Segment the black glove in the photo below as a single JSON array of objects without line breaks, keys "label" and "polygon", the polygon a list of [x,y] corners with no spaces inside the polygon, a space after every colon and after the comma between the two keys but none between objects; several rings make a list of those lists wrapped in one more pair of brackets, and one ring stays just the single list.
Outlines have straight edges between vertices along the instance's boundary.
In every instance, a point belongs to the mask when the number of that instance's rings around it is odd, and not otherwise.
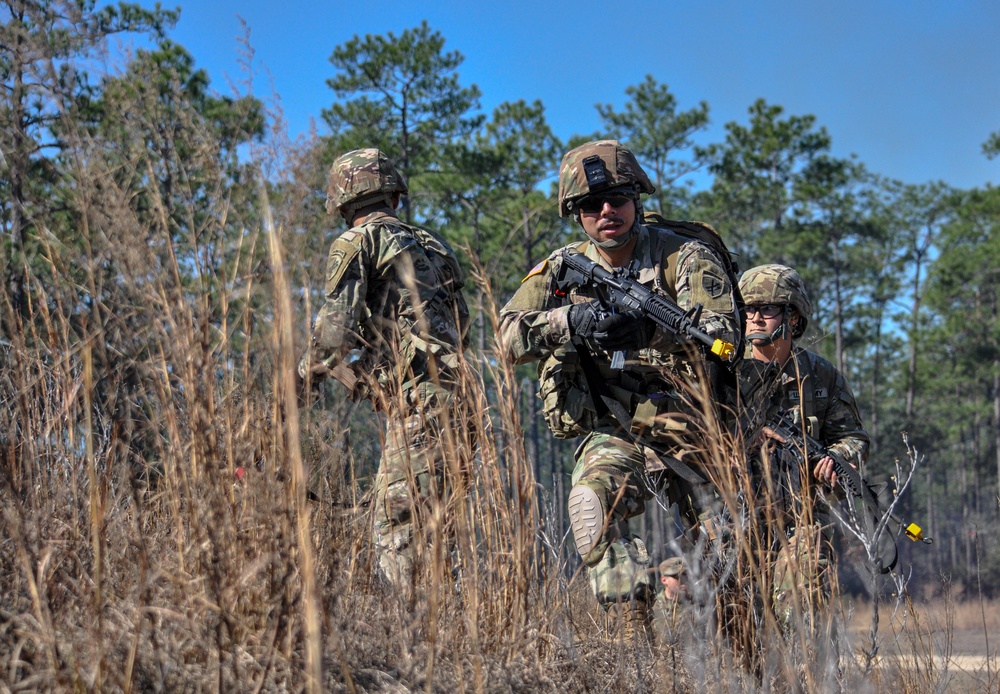
[{"label": "black glove", "polygon": [[592,350],[614,351],[622,349],[640,349],[648,345],[655,331],[655,324],[638,310],[634,310],[616,314],[601,316],[604,311],[599,301],[593,300],[571,306],[568,316],[568,322],[571,335],[582,339],[588,348]]},{"label": "black glove", "polygon": [[613,351],[625,349],[641,349],[647,346],[651,340],[655,331],[655,324],[638,309],[606,316],[597,322],[591,338],[593,344],[606,351]]},{"label": "black glove", "polygon": [[569,310],[567,320],[571,337],[578,337],[587,342],[593,336],[595,328],[599,320],[599,315],[602,311],[601,303],[596,300],[591,300],[586,302],[573,304]]}]

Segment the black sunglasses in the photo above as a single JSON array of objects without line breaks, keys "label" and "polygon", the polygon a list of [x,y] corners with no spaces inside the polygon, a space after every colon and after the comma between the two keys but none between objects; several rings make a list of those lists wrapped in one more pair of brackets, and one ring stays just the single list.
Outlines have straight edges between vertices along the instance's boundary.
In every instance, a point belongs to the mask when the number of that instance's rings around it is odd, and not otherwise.
[{"label": "black sunglasses", "polygon": [[748,318],[755,313],[758,313],[765,318],[768,319],[774,318],[780,315],[784,312],[784,305],[778,304],[765,304],[761,305],[749,305],[744,308],[744,312]]},{"label": "black sunglasses", "polygon": [[583,197],[576,202],[576,207],[581,211],[587,213],[596,213],[602,210],[605,203],[609,204],[615,208],[621,207],[633,199],[631,196],[620,194],[613,194],[609,195],[596,195]]}]

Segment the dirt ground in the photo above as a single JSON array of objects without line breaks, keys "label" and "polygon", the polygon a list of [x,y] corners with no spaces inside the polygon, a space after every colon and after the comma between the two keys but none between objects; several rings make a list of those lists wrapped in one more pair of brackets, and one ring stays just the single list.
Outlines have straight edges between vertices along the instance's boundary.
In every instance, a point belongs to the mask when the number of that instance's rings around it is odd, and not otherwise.
[{"label": "dirt ground", "polygon": [[[955,629],[951,637],[952,653],[958,655],[984,656],[990,654],[996,659],[1000,650],[1000,632],[987,634],[981,629]],[[936,652],[943,652],[947,644],[947,635],[939,632],[935,637]]]},{"label": "dirt ground", "polygon": [[[882,666],[899,673],[899,680],[913,684],[915,689],[970,694],[981,692],[1000,692],[1000,605],[997,601],[953,602],[942,600],[913,602],[909,610],[898,611],[893,618],[887,611],[880,623],[880,653]],[[864,645],[871,617],[870,607],[862,603],[851,605],[849,627],[852,642],[856,648]]]}]

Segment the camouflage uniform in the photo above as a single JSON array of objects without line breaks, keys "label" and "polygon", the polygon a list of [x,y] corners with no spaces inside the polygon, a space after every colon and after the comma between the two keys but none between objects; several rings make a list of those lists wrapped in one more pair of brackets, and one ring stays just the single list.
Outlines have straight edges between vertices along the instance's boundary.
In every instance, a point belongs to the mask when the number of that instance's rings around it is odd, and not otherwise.
[{"label": "camouflage uniform", "polygon": [[389,205],[394,193],[406,193],[406,184],[387,158],[375,148],[350,152],[337,159],[331,170],[328,209],[337,208],[350,224],[357,210],[375,205],[358,223],[335,239],[330,249],[327,269],[326,300],[315,323],[310,352],[299,365],[300,376],[319,362],[332,369],[353,350],[359,350],[360,358],[350,366],[365,382],[376,409],[386,412],[386,434],[375,484],[374,537],[381,567],[387,579],[402,586],[412,581],[414,524],[436,488],[440,494],[443,463],[440,432],[445,425],[461,351],[466,345],[469,313],[461,291],[464,277],[454,252],[437,233],[400,222]]},{"label": "camouflage uniform", "polygon": [[[787,626],[797,608],[803,616],[812,614],[829,601],[832,525],[828,503],[808,466],[803,468],[798,460],[777,456],[770,462],[774,508],[780,518],[787,541],[781,543],[774,562],[772,597],[779,620]],[[797,422],[806,422],[810,435],[847,462],[860,468],[867,458],[870,439],[863,427],[853,395],[844,377],[831,362],[816,354],[793,345],[791,355],[783,367],[779,389],[774,398],[776,405],[791,412]],[[747,271],[739,283],[746,305],[772,304],[794,306],[803,320],[792,328],[791,338],[796,339],[803,334],[812,309],[803,283],[795,270],[779,265],[765,265]]]},{"label": "camouflage uniform", "polygon": [[[578,550],[585,561],[595,595],[602,604],[611,605],[629,600],[648,602],[654,597],[648,556],[642,541],[630,533],[626,520],[643,512],[647,501],[666,484],[674,499],[689,498],[693,490],[665,469],[660,455],[668,455],[698,467],[698,453],[706,448],[696,425],[701,413],[692,411],[682,385],[695,383],[700,373],[693,346],[658,327],[646,347],[626,350],[623,368],[611,368],[612,353],[597,350],[591,354],[600,380],[631,417],[631,430],[623,433],[621,422],[609,412],[599,415],[580,365],[580,355],[569,326],[570,306],[596,298],[585,289],[577,288],[564,296],[556,295],[554,283],[564,253],[575,249],[610,270],[592,240],[558,249],[533,269],[501,313],[501,341],[509,358],[518,364],[539,360],[540,396],[547,421],[557,437],[586,436],[577,450],[568,507]],[[736,343],[741,329],[735,313],[734,288],[714,249],[662,229],[643,226],[636,192],[635,245],[629,270],[640,283],[676,301],[685,310],[702,303],[700,327],[712,336]],[[561,169],[560,190],[561,215],[574,213],[572,191],[587,193],[587,181],[580,182],[580,161],[596,150],[613,185],[632,182],[643,192],[653,192],[651,185],[629,151],[613,140],[585,145],[567,154]]]},{"label": "camouflage uniform", "polygon": [[[788,544],[779,551],[775,567],[773,599],[780,618],[786,623],[791,619],[797,593],[805,615],[829,600],[832,521],[827,501],[817,483],[803,483],[802,475],[811,476],[811,470],[800,468],[797,460],[794,465],[785,466],[785,481],[777,487],[779,494],[789,493],[794,497],[779,500],[779,507],[791,510],[786,519],[797,519],[801,527],[797,527],[794,520],[786,525]],[[854,397],[843,376],[832,363],[812,352],[795,348],[793,356],[784,367],[779,395],[781,407],[793,412],[797,421],[813,422],[811,434],[827,448],[840,454],[845,461],[860,468],[867,458],[869,438],[861,423]]]}]

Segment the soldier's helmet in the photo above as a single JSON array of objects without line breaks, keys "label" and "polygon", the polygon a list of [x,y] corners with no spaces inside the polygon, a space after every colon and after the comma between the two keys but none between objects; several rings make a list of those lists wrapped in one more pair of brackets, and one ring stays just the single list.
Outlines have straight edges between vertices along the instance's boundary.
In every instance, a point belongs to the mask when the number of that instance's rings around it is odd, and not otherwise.
[{"label": "soldier's helmet", "polygon": [[326,209],[332,215],[336,209],[349,224],[352,211],[382,200],[389,204],[395,192],[405,196],[408,192],[407,183],[387,156],[377,148],[365,148],[350,151],[338,157],[331,166],[328,183]]},{"label": "soldier's helmet", "polygon": [[617,140],[601,140],[586,143],[567,152],[563,158],[560,169],[558,195],[560,216],[565,218],[574,214],[574,201],[593,193],[620,189],[638,198],[639,193],[651,194],[656,190],[630,150]]},{"label": "soldier's helmet", "polygon": [[769,304],[790,305],[796,308],[801,318],[793,330],[792,338],[800,338],[805,331],[812,312],[812,306],[804,283],[798,273],[788,266],[777,264],[766,264],[749,269],[742,276],[739,283],[740,292],[746,305],[758,305]]}]

